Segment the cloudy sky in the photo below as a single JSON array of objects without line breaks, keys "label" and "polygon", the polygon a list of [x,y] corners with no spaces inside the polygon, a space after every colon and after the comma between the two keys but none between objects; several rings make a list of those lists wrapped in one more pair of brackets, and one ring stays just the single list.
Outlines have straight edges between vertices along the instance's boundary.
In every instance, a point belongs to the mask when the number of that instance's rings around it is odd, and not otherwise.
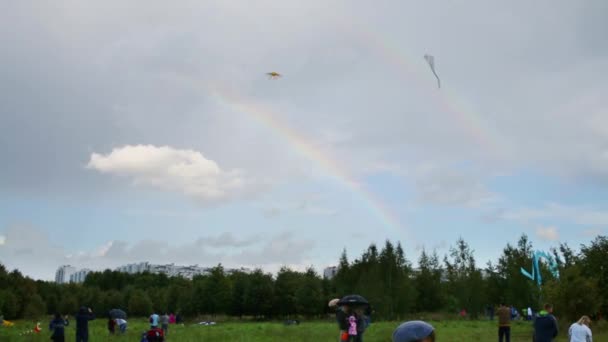
[{"label": "cloudy sky", "polygon": [[[575,247],[608,230],[608,84],[603,76],[608,74],[607,2],[603,0],[475,1],[274,1],[117,1],[55,1],[47,3],[26,0],[1,2],[0,14],[0,262],[36,278],[50,279],[60,264],[99,268],[143,260],[188,264],[262,267],[271,271],[282,265],[323,267],[335,263],[343,247],[356,256],[371,242],[401,241],[409,258],[415,260],[422,246],[443,253],[460,236],[471,243],[481,264],[498,256],[502,247],[526,232],[538,249],[566,241]],[[423,56],[432,53],[443,85],[440,90]],[[268,80],[265,72],[282,72],[281,80]]]}]

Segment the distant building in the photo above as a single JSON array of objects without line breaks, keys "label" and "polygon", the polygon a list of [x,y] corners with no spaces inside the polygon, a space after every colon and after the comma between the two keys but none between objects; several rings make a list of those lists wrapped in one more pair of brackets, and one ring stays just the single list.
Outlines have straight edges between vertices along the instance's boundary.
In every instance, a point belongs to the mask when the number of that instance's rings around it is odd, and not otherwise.
[{"label": "distant building", "polygon": [[90,269],[81,269],[70,275],[70,283],[83,283],[86,279],[87,275],[92,272]]},{"label": "distant building", "polygon": [[148,272],[152,271],[150,269],[151,265],[147,262],[141,262],[139,263],[134,263],[121,266],[117,268],[116,267],[116,271],[125,273],[132,274],[142,273],[148,271]]},{"label": "distant building", "polygon": [[323,272],[323,277],[330,280],[333,278],[334,278],[338,271],[338,267],[336,266],[329,266],[331,267],[326,267]]},{"label": "distant building", "polygon": [[179,276],[184,278],[191,279],[197,275],[204,275],[209,273],[210,269],[201,267],[197,265],[184,266],[180,266],[173,264],[166,264],[162,265],[156,264],[150,264],[148,261],[120,266],[115,271],[132,274],[136,274],[145,272],[149,272],[155,274],[165,274],[170,277],[175,277]]},{"label": "distant building", "polygon": [[55,278],[55,282],[59,284],[64,284],[70,282],[70,276],[76,272],[77,270],[76,268],[70,265],[61,265],[56,272]]},{"label": "distant building", "polygon": [[[197,265],[183,266],[173,264],[151,264],[148,262],[138,262],[117,267],[114,271],[131,274],[137,274],[147,272],[155,274],[165,274],[169,277],[182,277],[187,279],[191,279],[198,275],[207,275],[211,273],[211,268],[205,267],[201,267]],[[56,282],[60,284],[69,283],[83,283],[88,275],[93,270],[87,269],[78,270],[74,267],[69,265],[64,265],[59,268],[56,273]],[[225,274],[231,274],[235,272],[251,273],[250,269],[242,267],[234,269],[225,269]]]}]

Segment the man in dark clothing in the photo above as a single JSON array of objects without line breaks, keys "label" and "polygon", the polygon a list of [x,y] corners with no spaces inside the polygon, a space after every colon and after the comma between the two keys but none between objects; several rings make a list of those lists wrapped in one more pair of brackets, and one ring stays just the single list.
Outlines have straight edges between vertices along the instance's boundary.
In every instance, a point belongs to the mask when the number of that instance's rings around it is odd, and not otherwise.
[{"label": "man in dark clothing", "polygon": [[505,304],[501,302],[499,309],[497,310],[498,322],[499,329],[498,332],[499,338],[499,342],[503,342],[503,337],[506,342],[510,342],[510,325],[511,311],[509,307],[505,306]]},{"label": "man in dark clothing", "polygon": [[558,328],[557,319],[552,315],[553,309],[552,305],[548,304],[544,305],[544,310],[541,310],[538,317],[534,321],[534,342],[552,342],[557,336],[558,332]]},{"label": "man in dark clothing", "polygon": [[76,320],[76,342],[88,342],[88,322],[91,320],[96,319],[91,309],[85,307],[81,307],[78,313],[75,318]]},{"label": "man in dark clothing", "polygon": [[64,327],[70,325],[66,315],[65,319],[61,317],[60,313],[56,313],[54,319],[50,322],[49,327],[52,332],[51,339],[55,342],[65,342],[65,336]]}]

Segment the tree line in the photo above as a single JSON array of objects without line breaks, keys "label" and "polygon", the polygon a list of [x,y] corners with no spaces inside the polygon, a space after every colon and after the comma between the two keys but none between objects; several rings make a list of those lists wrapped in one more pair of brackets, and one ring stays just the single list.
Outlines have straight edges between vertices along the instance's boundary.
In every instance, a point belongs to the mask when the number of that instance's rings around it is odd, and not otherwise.
[{"label": "tree line", "polygon": [[541,267],[544,283],[541,288],[520,273],[520,267],[529,269],[533,258],[533,245],[525,234],[513,245],[507,243],[497,261],[481,266],[477,264],[473,249],[461,238],[450,248],[448,253],[441,258],[436,251],[421,250],[417,260],[418,267],[413,267],[400,244],[388,241],[380,248],[372,244],[357,258],[350,260],[345,249],[340,256],[338,273],[331,279],[323,279],[312,267],[301,273],[284,266],[275,276],[258,269],[250,273],[237,272],[227,273],[221,265],[214,267],[208,274],[195,276],[192,280],[151,273],[129,274],[108,270],[90,273],[83,284],[58,284],[24,277],[18,270],[9,271],[0,264],[0,312],[6,319],[35,318],[54,313],[74,313],[82,305],[90,306],[99,315],[113,308],[121,308],[133,316],[144,316],[154,312],[179,312],[185,317],[226,315],[243,318],[274,319],[302,317],[317,318],[328,314],[327,303],[329,299],[355,293],[363,295],[373,304],[375,318],[391,320],[401,319],[414,313],[448,312],[455,313],[465,309],[472,319],[482,315],[488,307],[504,302],[521,310],[528,307],[539,308],[543,302],[552,302],[561,316],[576,318],[583,314],[606,313],[608,308],[608,271],[608,237],[599,236],[576,251],[564,243],[550,250],[558,264],[561,277],[555,280],[546,267]]}]

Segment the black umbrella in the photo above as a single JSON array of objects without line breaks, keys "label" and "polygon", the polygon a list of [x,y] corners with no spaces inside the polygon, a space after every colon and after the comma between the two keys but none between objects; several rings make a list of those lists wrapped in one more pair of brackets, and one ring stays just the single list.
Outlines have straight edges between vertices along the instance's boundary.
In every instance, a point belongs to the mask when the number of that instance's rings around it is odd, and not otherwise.
[{"label": "black umbrella", "polygon": [[344,297],[338,302],[338,305],[361,306],[368,306],[369,302],[363,297],[359,295],[348,295]]},{"label": "black umbrella", "polygon": [[110,318],[114,319],[118,318],[122,319],[126,319],[127,317],[125,311],[118,309],[113,309],[109,311]]}]

